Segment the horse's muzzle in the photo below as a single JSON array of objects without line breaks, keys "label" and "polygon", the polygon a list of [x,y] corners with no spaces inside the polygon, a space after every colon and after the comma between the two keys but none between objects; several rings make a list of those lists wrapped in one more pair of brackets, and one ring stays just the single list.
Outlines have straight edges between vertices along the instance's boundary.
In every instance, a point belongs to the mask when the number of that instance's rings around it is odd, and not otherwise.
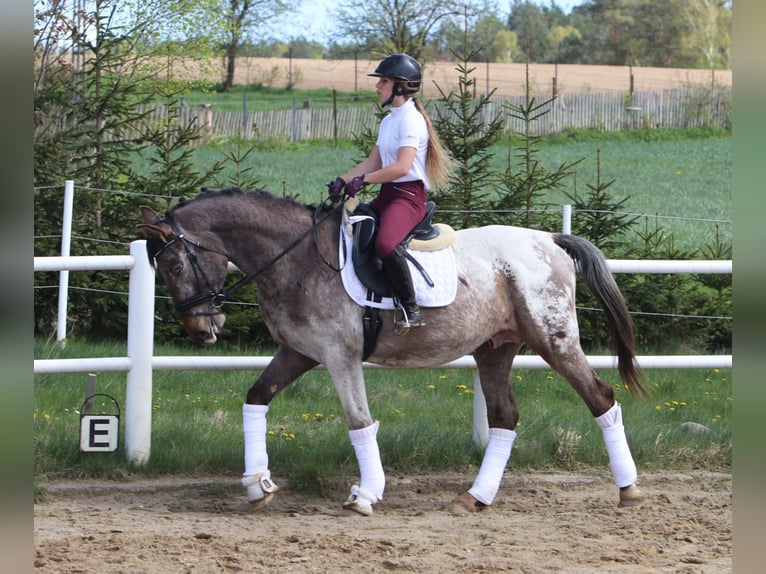
[{"label": "horse's muzzle", "polygon": [[213,315],[193,315],[180,318],[190,338],[197,343],[208,346],[213,345],[217,342],[217,335],[221,330],[225,321],[225,317],[221,312]]}]

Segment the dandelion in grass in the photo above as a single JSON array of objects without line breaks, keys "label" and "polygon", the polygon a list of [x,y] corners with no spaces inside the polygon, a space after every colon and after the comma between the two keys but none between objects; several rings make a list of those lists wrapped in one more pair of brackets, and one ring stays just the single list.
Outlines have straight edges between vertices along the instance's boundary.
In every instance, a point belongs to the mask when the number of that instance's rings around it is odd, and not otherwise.
[{"label": "dandelion in grass", "polygon": [[324,414],[322,413],[315,413],[314,415],[314,419],[317,420],[321,420],[324,418]]},{"label": "dandelion in grass", "polygon": [[302,413],[302,417],[303,421],[308,421],[310,417],[310,414],[308,413]]},{"label": "dandelion in grass", "polygon": [[403,417],[406,414],[400,410],[399,408],[393,410],[393,414]]},{"label": "dandelion in grass", "polygon": [[431,384],[429,384],[425,387],[430,390],[434,390],[436,388],[435,385]]},{"label": "dandelion in grass", "polygon": [[268,430],[267,432],[268,436],[275,436],[275,434],[276,434],[274,430]]}]

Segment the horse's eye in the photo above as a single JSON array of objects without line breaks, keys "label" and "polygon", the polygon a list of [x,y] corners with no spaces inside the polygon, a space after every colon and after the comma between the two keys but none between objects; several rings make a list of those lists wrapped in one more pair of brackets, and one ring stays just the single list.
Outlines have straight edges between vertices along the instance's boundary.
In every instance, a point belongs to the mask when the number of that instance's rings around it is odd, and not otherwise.
[{"label": "horse's eye", "polygon": [[175,274],[179,274],[182,270],[183,269],[183,265],[182,263],[178,263],[171,266],[171,272]]}]

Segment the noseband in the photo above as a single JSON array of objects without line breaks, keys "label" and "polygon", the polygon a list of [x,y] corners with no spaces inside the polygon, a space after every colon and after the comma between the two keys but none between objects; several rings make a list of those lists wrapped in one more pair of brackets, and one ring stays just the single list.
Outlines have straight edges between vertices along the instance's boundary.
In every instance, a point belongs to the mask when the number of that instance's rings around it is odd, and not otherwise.
[{"label": "noseband", "polygon": [[[176,232],[176,236],[170,240],[162,243],[159,249],[154,253],[149,252],[150,261],[154,260],[167,249],[176,243],[180,243],[183,247],[187,258],[191,264],[199,285],[201,277],[207,289],[203,292],[173,304],[177,315],[189,317],[200,316],[212,316],[222,314],[221,307],[230,294],[231,290],[223,291],[214,289],[207,275],[200,265],[197,256],[189,247],[193,246],[201,250],[219,254],[229,259],[228,255],[224,252],[204,245],[188,238],[181,232],[176,223],[170,216],[166,216],[162,221],[168,224]],[[207,302],[211,311],[190,311],[188,310]]]}]

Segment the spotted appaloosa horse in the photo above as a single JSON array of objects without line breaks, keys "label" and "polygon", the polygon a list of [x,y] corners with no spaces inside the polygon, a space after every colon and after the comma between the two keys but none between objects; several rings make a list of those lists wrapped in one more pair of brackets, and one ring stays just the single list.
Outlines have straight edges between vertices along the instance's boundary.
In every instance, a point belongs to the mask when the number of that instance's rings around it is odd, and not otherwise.
[{"label": "spotted appaloosa horse", "polygon": [[[214,344],[225,319],[219,307],[232,288],[223,290],[229,260],[257,284],[261,315],[278,347],[271,362],[247,393],[243,414],[245,470],[242,481],[254,511],[264,507],[279,489],[270,476],[266,446],[268,405],[279,392],[319,363],[327,367],[342,404],[360,470],[360,483],[353,485],[344,507],[368,516],[384,495],[385,477],[376,437],[379,425],[369,411],[362,369],[363,308],[346,296],[338,270],[340,211],[329,206],[314,207],[264,192],[233,188],[203,193],[172,208],[163,216],[144,206],[142,212],[149,254],[170,293],[184,327],[192,339],[206,345]],[[625,437],[620,404],[615,402],[613,389],[592,371],[581,348],[575,308],[575,275],[579,272],[606,312],[621,377],[634,395],[647,394],[635,361],[632,322],[625,303],[600,251],[584,238],[507,226],[489,226],[456,231],[453,247],[458,279],[457,295],[451,305],[422,309],[426,326],[402,336],[393,335],[392,311],[381,311],[383,326],[370,362],[395,367],[437,367],[470,353],[475,358],[487,409],[489,439],[478,474],[471,487],[452,502],[455,508],[475,512],[493,503],[511,452],[519,416],[510,374],[515,355],[526,344],[569,382],[585,403],[602,431],[621,506],[637,505],[645,495],[636,487],[637,471]]]}]

